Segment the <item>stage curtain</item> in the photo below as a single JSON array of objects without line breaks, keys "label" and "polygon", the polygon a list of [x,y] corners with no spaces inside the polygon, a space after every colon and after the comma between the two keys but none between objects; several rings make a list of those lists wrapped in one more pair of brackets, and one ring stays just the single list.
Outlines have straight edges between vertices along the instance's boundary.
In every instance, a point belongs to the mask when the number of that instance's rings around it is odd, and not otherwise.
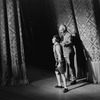
[{"label": "stage curtain", "polygon": [[[98,13],[100,13],[100,0],[53,0],[53,4],[54,4],[55,11],[57,18],[57,26],[58,26],[62,23],[66,24],[67,27],[69,32],[74,34],[76,29],[75,26],[76,25],[77,25],[79,36],[81,41],[80,42],[82,43],[80,43],[77,41],[76,40],[77,48],[76,59],[78,72],[76,73],[79,73],[79,78],[82,72],[85,71],[86,71],[88,81],[95,83],[100,83],[100,17]],[[74,19],[73,19],[73,15],[71,7],[71,5],[74,9],[75,19]],[[82,49],[84,54],[80,53],[80,47],[81,47],[84,49]],[[69,1],[72,1],[72,5],[70,3]],[[75,21],[74,20],[76,20],[76,24],[75,23]],[[82,46],[83,44],[83,47]],[[84,58],[85,57],[87,58]],[[84,69],[85,67],[85,70]]]},{"label": "stage curtain", "polygon": [[0,67],[1,71],[0,69],[1,86],[8,85],[12,85],[27,84],[28,82],[26,74],[26,67],[25,62],[24,49],[22,35],[21,17],[20,14],[20,5],[19,0],[0,0]]},{"label": "stage curtain", "polygon": [[[70,1],[71,0],[52,0],[54,7],[55,11],[54,9],[56,17],[57,25],[59,28],[59,25],[63,23],[64,24],[66,25],[69,33],[75,36],[77,35],[77,32],[76,27],[77,27],[75,23],[75,20],[73,16],[74,16],[72,10],[72,6],[73,6]],[[85,75],[86,66],[85,68],[85,63],[84,63],[85,61],[83,51],[82,44],[80,40],[79,42],[79,38],[75,38],[74,40],[76,41],[75,43],[75,47],[74,51],[75,49],[75,53],[74,62],[76,71],[76,75],[78,79],[81,78],[87,77]],[[60,33],[59,35],[61,35]],[[80,46],[80,50],[79,48]]]},{"label": "stage curtain", "polygon": [[84,46],[85,52],[87,59],[88,74],[87,72],[88,81],[95,83],[100,83],[100,34],[99,36],[100,32],[99,26],[100,22],[99,20],[100,16],[98,14],[100,10],[99,11],[100,4],[99,6],[99,2],[98,0],[94,1],[96,0],[81,0],[83,1],[77,0],[72,0],[73,2],[75,14],[78,27],[80,37]]}]

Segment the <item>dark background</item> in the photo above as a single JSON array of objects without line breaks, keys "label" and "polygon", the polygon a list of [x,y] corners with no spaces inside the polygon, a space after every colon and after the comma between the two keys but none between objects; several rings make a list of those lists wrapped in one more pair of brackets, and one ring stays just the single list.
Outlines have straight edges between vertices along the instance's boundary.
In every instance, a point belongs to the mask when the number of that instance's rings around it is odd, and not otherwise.
[{"label": "dark background", "polygon": [[54,69],[54,58],[52,50],[52,36],[55,34],[57,34],[56,25],[56,20],[54,11],[53,7],[52,2],[51,0],[20,0],[21,8],[22,23],[23,29],[23,38],[24,42],[25,56],[27,67],[33,66],[38,67],[45,68],[51,70],[49,69]]}]

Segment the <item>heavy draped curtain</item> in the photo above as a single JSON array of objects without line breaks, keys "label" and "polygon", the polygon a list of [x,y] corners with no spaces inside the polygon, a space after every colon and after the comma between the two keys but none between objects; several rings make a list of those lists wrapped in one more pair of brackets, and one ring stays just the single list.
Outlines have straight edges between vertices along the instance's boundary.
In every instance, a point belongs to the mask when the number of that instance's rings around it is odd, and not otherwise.
[{"label": "heavy draped curtain", "polygon": [[[52,0],[54,7],[56,15],[57,20],[56,18],[57,25],[59,28],[59,25],[63,23],[66,24],[67,27],[69,32],[76,35],[76,33],[78,30],[78,34],[79,36],[76,42],[78,52],[77,50],[76,53],[76,64],[77,77],[81,76],[81,77],[85,75],[82,75],[82,73],[85,74],[82,72],[86,71],[87,77],[87,79],[91,82],[96,83],[100,83],[100,34],[99,36],[100,32],[100,17],[98,13],[100,13],[100,4],[99,2],[100,0]],[[80,54],[80,48],[82,52]],[[71,3],[70,1],[72,1],[72,5]],[[79,41],[80,39],[80,43]],[[77,30],[76,29],[77,27]]]},{"label": "heavy draped curtain", "polygon": [[2,86],[7,85],[13,85],[24,84],[28,83],[27,77],[26,74],[25,62],[24,49],[22,35],[22,30],[20,8],[20,4],[19,0],[0,0],[0,77],[1,81],[0,82]]}]

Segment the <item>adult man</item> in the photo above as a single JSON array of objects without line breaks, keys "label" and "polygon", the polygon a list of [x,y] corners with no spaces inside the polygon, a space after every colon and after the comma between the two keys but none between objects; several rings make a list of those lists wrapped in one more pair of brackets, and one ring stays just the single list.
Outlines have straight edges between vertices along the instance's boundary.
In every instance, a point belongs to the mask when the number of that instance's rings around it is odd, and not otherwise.
[{"label": "adult man", "polygon": [[68,80],[68,70],[70,72],[71,82],[72,86],[74,84],[76,84],[76,73],[74,63],[74,56],[75,54],[74,49],[73,45],[74,47],[73,42],[73,37],[67,30],[67,29],[66,25],[62,25],[64,24],[60,25],[59,29],[59,33],[63,40],[61,43],[62,47],[63,47],[64,57],[66,61],[66,77]]}]

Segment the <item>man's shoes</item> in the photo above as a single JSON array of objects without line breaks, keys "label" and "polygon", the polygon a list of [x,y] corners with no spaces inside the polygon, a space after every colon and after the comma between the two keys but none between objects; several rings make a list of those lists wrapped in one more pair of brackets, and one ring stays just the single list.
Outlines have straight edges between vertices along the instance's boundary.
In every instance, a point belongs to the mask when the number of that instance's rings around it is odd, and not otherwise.
[{"label": "man's shoes", "polygon": [[64,88],[63,93],[64,93],[68,92],[68,88]]},{"label": "man's shoes", "polygon": [[75,80],[71,82],[71,86],[72,85],[76,84],[76,80]]},{"label": "man's shoes", "polygon": [[60,86],[56,85],[55,88],[63,88],[63,86]]}]

